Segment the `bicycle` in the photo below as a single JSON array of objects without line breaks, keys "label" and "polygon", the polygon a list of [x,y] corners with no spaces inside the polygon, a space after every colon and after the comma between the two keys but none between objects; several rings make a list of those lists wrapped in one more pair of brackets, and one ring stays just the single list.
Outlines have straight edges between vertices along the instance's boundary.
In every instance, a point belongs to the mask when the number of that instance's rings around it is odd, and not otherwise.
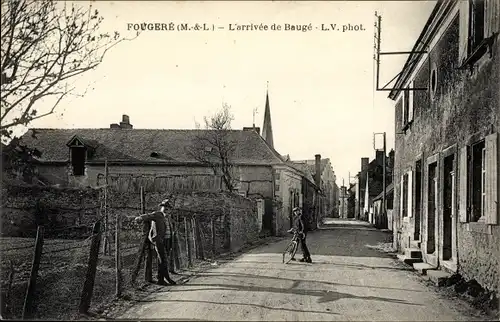
[{"label": "bicycle", "polygon": [[[283,262],[284,264],[288,264],[294,257],[298,249],[298,243],[299,235],[297,231],[298,230],[294,230],[292,239],[288,245],[283,253]],[[288,259],[287,255],[291,255]],[[287,258],[286,260],[284,259]]]}]

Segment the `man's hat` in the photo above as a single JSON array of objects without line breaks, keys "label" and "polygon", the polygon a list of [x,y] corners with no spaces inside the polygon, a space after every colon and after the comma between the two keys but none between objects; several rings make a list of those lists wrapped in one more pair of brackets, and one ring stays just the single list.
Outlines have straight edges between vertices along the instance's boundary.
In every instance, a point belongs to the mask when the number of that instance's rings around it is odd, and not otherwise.
[{"label": "man's hat", "polygon": [[171,206],[171,203],[169,198],[165,199],[159,204],[160,207],[167,206]]}]

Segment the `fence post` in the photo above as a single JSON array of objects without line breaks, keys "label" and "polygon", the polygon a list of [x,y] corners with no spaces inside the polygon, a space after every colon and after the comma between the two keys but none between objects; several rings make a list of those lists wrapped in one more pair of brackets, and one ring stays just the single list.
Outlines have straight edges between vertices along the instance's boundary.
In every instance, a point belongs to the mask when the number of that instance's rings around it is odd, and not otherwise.
[{"label": "fence post", "polygon": [[[145,252],[148,251],[149,241],[148,237],[149,229],[148,224],[144,222],[142,229],[142,233],[141,244],[138,251],[134,269],[132,272],[132,284],[134,284],[137,279],[137,274],[138,276],[140,271],[143,263]],[[144,194],[144,189],[145,188],[141,187],[141,214],[143,214],[147,211],[145,209]],[[152,273],[148,277],[147,267],[146,271],[145,275],[146,281],[151,282],[152,278]],[[145,265],[147,266],[147,260]]]},{"label": "fence post", "polygon": [[192,257],[190,245],[190,240],[189,242],[190,237],[188,225],[186,216],[184,218],[185,236],[186,246],[188,261],[188,266],[191,267],[192,265]]},{"label": "fence post", "polygon": [[[151,226],[150,222],[146,222],[143,224],[144,244],[144,249],[146,253],[145,268],[145,282],[153,282],[152,271],[152,251],[151,244],[149,241],[148,236]],[[144,214],[146,212],[145,199],[145,194],[144,187],[141,187],[141,214]]]},{"label": "fence post", "polygon": [[34,305],[34,299],[36,288],[36,282],[43,248],[44,234],[44,226],[40,224],[37,228],[37,232],[35,244],[35,248],[30,277],[29,281],[23,309],[22,319],[29,318],[35,312]]},{"label": "fence post", "polygon": [[193,250],[194,256],[192,256],[196,259],[199,259],[198,244],[196,239],[196,235],[195,218],[193,215],[190,219],[191,225],[191,235],[193,246]]},{"label": "fence post", "polygon": [[87,270],[86,276],[81,297],[80,305],[79,309],[80,313],[86,314],[90,307],[93,291],[98,259],[100,244],[102,232],[101,231],[101,222],[97,221],[93,226],[92,235],[93,233],[91,244]]},{"label": "fence post", "polygon": [[202,238],[201,233],[201,229],[199,224],[199,220],[197,216],[195,218],[194,216],[195,227],[196,237],[196,241],[198,246],[199,258],[200,260],[204,260],[204,251]]},{"label": "fence post", "polygon": [[210,218],[210,228],[212,235],[212,257],[215,257],[216,253],[216,248],[215,244],[216,240],[215,234],[215,217],[212,216],[212,218]]},{"label": "fence post", "polygon": [[175,266],[177,267],[177,271],[181,269],[180,260],[180,253],[179,240],[178,231],[179,219],[177,215],[177,218],[175,222],[174,236],[173,239],[173,253],[175,264]]},{"label": "fence post", "polygon": [[4,302],[2,304],[4,309],[7,314],[11,314],[11,308],[12,304],[11,297],[11,293],[12,285],[15,273],[14,264],[12,260],[10,260],[9,263],[10,264],[9,271],[8,279],[7,290],[5,294]]},{"label": "fence post", "polygon": [[121,295],[121,262],[120,241],[120,224],[121,226],[120,214],[118,211],[116,215],[115,234],[115,258],[116,280],[116,287],[115,294],[116,292],[116,297],[120,297]]}]

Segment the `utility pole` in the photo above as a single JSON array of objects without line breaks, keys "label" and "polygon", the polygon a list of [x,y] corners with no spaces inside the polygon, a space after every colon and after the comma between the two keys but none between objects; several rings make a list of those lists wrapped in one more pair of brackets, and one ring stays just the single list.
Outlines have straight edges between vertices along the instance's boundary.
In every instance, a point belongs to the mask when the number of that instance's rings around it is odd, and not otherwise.
[{"label": "utility pole", "polygon": [[345,188],[344,179],[343,177],[342,186],[342,213],[341,211],[342,215],[342,218],[346,217],[345,216],[344,212],[345,196]]},{"label": "utility pole", "polygon": [[386,202],[386,132],[384,132],[383,135],[383,193],[382,206],[382,210],[384,218],[386,218],[387,213]]}]

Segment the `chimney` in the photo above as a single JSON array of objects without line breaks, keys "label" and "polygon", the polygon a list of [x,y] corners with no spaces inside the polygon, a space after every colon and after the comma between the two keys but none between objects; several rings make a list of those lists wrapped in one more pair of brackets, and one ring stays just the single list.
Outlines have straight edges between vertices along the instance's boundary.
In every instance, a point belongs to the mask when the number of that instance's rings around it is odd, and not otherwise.
[{"label": "chimney", "polygon": [[377,150],[376,153],[376,161],[377,165],[383,166],[384,151]]},{"label": "chimney", "polygon": [[315,184],[319,187],[317,188],[321,188],[321,156],[320,154],[316,154],[315,157]]},{"label": "chimney", "polygon": [[362,172],[368,169],[368,165],[370,162],[370,158],[361,158],[361,172]]},{"label": "chimney", "polygon": [[129,116],[124,114],[122,117],[122,122],[120,122],[120,127],[123,129],[132,129],[133,127],[131,123],[130,125],[130,121]]},{"label": "chimney", "polygon": [[256,131],[260,136],[260,128],[258,127],[243,127],[243,131]]}]

